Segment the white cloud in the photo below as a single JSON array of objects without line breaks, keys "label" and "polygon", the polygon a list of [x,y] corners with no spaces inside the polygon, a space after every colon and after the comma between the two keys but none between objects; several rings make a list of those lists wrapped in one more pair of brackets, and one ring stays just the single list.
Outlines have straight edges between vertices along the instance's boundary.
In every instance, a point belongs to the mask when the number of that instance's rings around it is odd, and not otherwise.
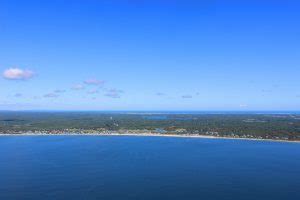
[{"label": "white cloud", "polygon": [[182,98],[192,98],[192,95],[183,95]]},{"label": "white cloud", "polygon": [[262,93],[271,93],[272,91],[273,90],[264,89],[263,88]]},{"label": "white cloud", "polygon": [[88,79],[84,81],[85,84],[90,85],[100,85],[104,84],[104,81],[103,80],[93,79]]},{"label": "white cloud", "polygon": [[33,78],[34,74],[34,72],[29,70],[25,70],[17,68],[8,68],[10,69],[6,69],[3,73],[3,77],[6,79],[11,80],[27,80]]},{"label": "white cloud", "polygon": [[244,108],[248,107],[248,105],[246,104],[240,104],[239,107]]},{"label": "white cloud", "polygon": [[84,86],[80,84],[77,84],[73,86],[72,89],[75,90],[83,90],[84,88]]},{"label": "white cloud", "polygon": [[111,88],[113,89],[106,89],[107,93],[106,92],[105,96],[113,98],[120,98],[122,93],[124,93],[124,91],[119,89]]},{"label": "white cloud", "polygon": [[118,89],[113,88],[111,89],[106,90],[110,93],[122,93],[125,91]]},{"label": "white cloud", "polygon": [[63,93],[67,91],[65,90],[58,89],[54,90],[54,93]]},{"label": "white cloud", "polygon": [[112,98],[120,98],[121,97],[120,94],[116,93],[106,93],[105,96]]},{"label": "white cloud", "polygon": [[90,94],[95,94],[99,92],[98,90],[91,90],[86,93]]},{"label": "white cloud", "polygon": [[161,92],[157,92],[156,95],[159,96],[165,96],[166,94]]},{"label": "white cloud", "polygon": [[32,98],[36,100],[36,99],[40,99],[42,97],[38,96],[33,96]]},{"label": "white cloud", "polygon": [[55,93],[50,93],[46,94],[42,97],[49,98],[55,98],[59,97],[59,95]]},{"label": "white cloud", "polygon": [[24,95],[20,93],[16,93],[15,92],[14,97],[22,97]]}]

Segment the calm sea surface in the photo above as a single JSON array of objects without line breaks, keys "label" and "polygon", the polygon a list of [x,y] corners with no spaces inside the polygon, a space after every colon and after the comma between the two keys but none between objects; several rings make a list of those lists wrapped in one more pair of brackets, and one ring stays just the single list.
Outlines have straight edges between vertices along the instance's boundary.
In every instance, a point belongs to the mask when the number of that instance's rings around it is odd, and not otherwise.
[{"label": "calm sea surface", "polygon": [[15,199],[32,199],[36,200],[47,199],[78,199],[125,200],[129,199],[162,200],[216,199],[221,200],[226,199],[231,200],[266,199],[279,200],[300,199],[300,143],[289,143],[235,140],[184,138],[108,136],[1,136],[0,141],[0,199],[6,200]]}]

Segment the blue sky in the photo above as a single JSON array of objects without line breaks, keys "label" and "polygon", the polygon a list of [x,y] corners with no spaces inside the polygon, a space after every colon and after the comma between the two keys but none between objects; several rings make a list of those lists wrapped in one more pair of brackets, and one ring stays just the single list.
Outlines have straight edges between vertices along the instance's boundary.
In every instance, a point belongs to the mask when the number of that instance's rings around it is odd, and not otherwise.
[{"label": "blue sky", "polygon": [[28,1],[1,0],[0,5],[0,110],[7,110],[300,110],[300,11],[300,4],[295,1],[225,1],[171,1],[166,0],[156,1],[98,1],[94,0],[70,1]]}]

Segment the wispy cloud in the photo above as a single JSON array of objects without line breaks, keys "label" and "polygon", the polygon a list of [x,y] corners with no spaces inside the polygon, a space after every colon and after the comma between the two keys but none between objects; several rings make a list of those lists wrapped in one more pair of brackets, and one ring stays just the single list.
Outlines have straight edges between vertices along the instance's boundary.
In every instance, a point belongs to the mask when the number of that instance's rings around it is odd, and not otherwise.
[{"label": "wispy cloud", "polygon": [[86,93],[90,94],[95,94],[99,92],[98,90],[91,90]]},{"label": "wispy cloud", "polygon": [[67,91],[65,90],[58,89],[54,90],[54,93],[65,93]]},{"label": "wispy cloud", "polygon": [[193,98],[193,96],[191,95],[182,95],[182,98]]},{"label": "wispy cloud", "polygon": [[36,100],[42,98],[39,96],[33,96],[32,99]]},{"label": "wispy cloud", "polygon": [[246,104],[240,104],[239,107],[243,108],[247,108],[249,106]]},{"label": "wispy cloud", "polygon": [[84,84],[91,85],[103,85],[104,83],[104,81],[103,80],[93,79],[88,79],[84,81]]},{"label": "wispy cloud", "polygon": [[56,93],[49,93],[47,94],[46,94],[42,97],[49,98],[56,98],[60,96]]},{"label": "wispy cloud", "polygon": [[27,80],[33,78],[35,73],[33,71],[29,70],[25,70],[18,68],[8,68],[10,69],[6,69],[3,73],[3,77],[6,79],[11,80]]},{"label": "wispy cloud", "polygon": [[77,85],[73,85],[71,89],[76,90],[83,90],[84,88],[85,87],[81,84],[75,84]]},{"label": "wispy cloud", "polygon": [[122,93],[125,91],[118,89],[113,88],[111,89],[106,90],[111,93]]},{"label": "wispy cloud", "polygon": [[262,93],[271,93],[273,91],[268,89],[264,89],[263,88]]},{"label": "wispy cloud", "polygon": [[20,93],[16,93],[15,92],[14,97],[17,97],[18,98],[23,96],[24,95]]},{"label": "wispy cloud", "polygon": [[165,96],[166,94],[161,92],[157,92],[156,95],[159,96]]},{"label": "wispy cloud", "polygon": [[116,93],[106,93],[105,96],[113,98],[120,98],[121,97],[120,94]]},{"label": "wispy cloud", "polygon": [[105,95],[105,96],[113,98],[120,98],[122,93],[125,92],[123,90],[112,88],[114,89],[108,89],[106,94]]}]

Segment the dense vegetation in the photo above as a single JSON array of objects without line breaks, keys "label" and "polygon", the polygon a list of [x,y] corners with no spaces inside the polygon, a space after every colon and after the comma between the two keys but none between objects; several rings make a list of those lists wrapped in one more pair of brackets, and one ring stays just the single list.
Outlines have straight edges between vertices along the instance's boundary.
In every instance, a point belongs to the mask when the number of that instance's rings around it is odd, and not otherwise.
[{"label": "dense vegetation", "polygon": [[289,139],[290,140],[300,140],[300,115],[276,114],[148,114],[146,113],[142,114],[87,112],[0,112],[0,133],[9,133],[46,130],[44,131],[73,129],[84,130],[106,130],[110,131],[127,130],[163,130],[165,134],[173,133],[180,134],[200,134],[224,136],[253,137]]}]

